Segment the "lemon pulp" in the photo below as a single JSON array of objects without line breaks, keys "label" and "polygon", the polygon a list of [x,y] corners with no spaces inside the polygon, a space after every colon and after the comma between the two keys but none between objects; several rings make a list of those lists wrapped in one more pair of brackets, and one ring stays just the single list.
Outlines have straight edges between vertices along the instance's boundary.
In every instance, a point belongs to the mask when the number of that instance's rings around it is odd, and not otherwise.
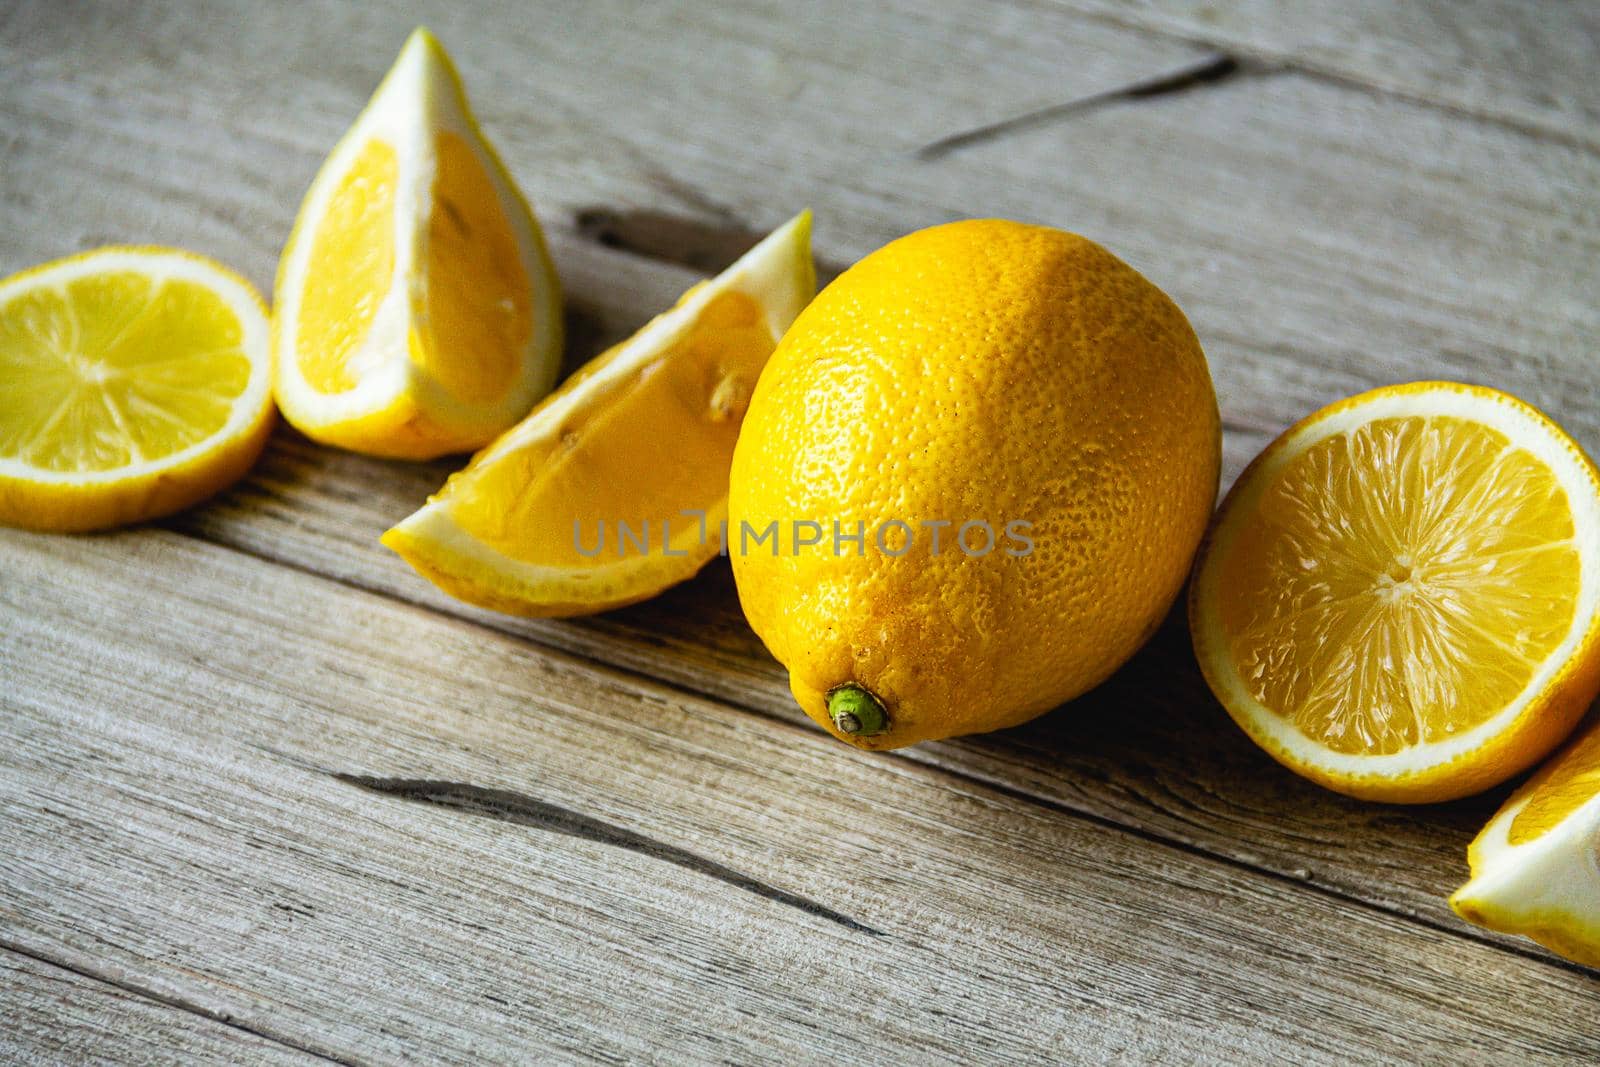
[{"label": "lemon pulp", "polygon": [[[747,398],[777,340],[765,323],[761,305],[749,295],[730,289],[709,301],[691,327],[675,342],[621,383],[607,402],[573,410],[542,439],[452,477],[448,490],[452,516],[461,529],[509,558],[558,566],[587,566],[601,559],[640,554],[642,541],[630,540],[619,550],[619,523],[626,523],[632,535],[649,528],[650,552],[660,554],[663,523],[668,523],[675,551],[698,543],[701,531],[695,517],[683,514],[684,501],[714,500],[724,494],[734,446]],[[641,443],[647,448],[672,447],[667,462],[643,462]],[[578,380],[598,374],[614,350],[597,359]]]},{"label": "lemon pulp", "polygon": [[[427,234],[426,288],[419,296],[409,345],[412,361],[463,403],[492,403],[503,395],[518,373],[520,355],[533,333],[532,291],[511,226],[485,168],[465,138],[444,130],[435,137],[436,169]],[[366,144],[334,192],[317,232],[304,287],[296,348],[300,369],[308,384],[322,393],[340,393],[355,387],[369,368],[361,364],[362,347],[382,303],[396,284],[396,200],[400,164],[394,147],[376,138]]]},{"label": "lemon pulp", "polygon": [[1572,628],[1582,565],[1566,493],[1545,464],[1488,426],[1446,415],[1379,419],[1321,441],[1289,461],[1261,496],[1257,522],[1241,531],[1221,569],[1219,618],[1243,684],[1255,700],[1322,745],[1339,753],[1379,755],[1446,739],[1480,724],[1515,700]]},{"label": "lemon pulp", "polygon": [[395,202],[399,165],[395,148],[382,140],[372,140],[366,145],[334,193],[318,229],[303,286],[295,355],[305,381],[320,393],[339,393],[353,388],[359,382],[362,368],[352,363],[370,329],[383,298],[393,286],[395,271]]},{"label": "lemon pulp", "polygon": [[1562,822],[1571,814],[1600,793],[1600,727],[1591,730],[1555,763],[1532,791],[1528,802],[1514,818],[1508,831],[1508,840],[1511,845],[1520,845],[1537,838]]},{"label": "lemon pulp", "polygon": [[81,277],[57,287],[33,288],[0,306],[0,456],[40,470],[64,472],[107,471],[172,456],[222,429],[250,379],[251,367],[237,313],[214,292],[195,282],[179,279],[157,280],[130,270]]},{"label": "lemon pulp", "polygon": [[425,324],[411,335],[412,360],[455,397],[466,403],[487,403],[499,399],[519,372],[519,354],[527,345],[533,329],[532,291],[513,232],[487,171],[465,139],[447,130],[436,137],[437,168],[433,205],[428,225],[428,285],[418,322]]}]

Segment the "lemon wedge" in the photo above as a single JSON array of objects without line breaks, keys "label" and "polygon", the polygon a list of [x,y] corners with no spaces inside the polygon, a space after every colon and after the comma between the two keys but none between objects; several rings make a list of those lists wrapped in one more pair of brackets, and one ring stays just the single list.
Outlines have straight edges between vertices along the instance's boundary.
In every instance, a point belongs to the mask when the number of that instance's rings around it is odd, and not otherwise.
[{"label": "lemon wedge", "polygon": [[808,211],[771,234],[718,277],[691,288],[672,309],[658,316],[627,340],[597,357],[450,480],[425,506],[384,534],[383,542],[445,591],[474,604],[521,615],[568,615],[601,611],[641,600],[691,576],[720,551],[733,448],[751,391],[780,336],[815,293]]},{"label": "lemon wedge", "polygon": [[266,308],[249,283],[211,260],[181,250],[143,247],[110,247],[42,265],[0,281],[0,523],[46,531],[84,531],[153,518],[183,508],[222,489],[246,472],[264,446],[272,424],[269,329]]},{"label": "lemon wedge", "polygon": [[420,28],[414,32],[367,106],[326,160],[305,197],[279,266],[273,317],[277,400],[288,421],[312,439],[370,454],[414,459],[479,448],[515,422],[553,385],[559,369],[562,330],[559,286],[537,222],[472,115],[458,75],[437,38]]},{"label": "lemon wedge", "polygon": [[1468,848],[1471,880],[1451,897],[1451,907],[1466,920],[1492,929],[1527,936],[1572,961],[1600,969],[1600,719],[1516,791]]},{"label": "lemon wedge", "polygon": [[1325,408],[1288,430],[1248,467],[1228,495],[1197,568],[1190,604],[1191,632],[1201,669],[1220,702],[1253,739],[1286,766],[1335,790],[1370,799],[1417,802],[1457,798],[1501,782],[1542,758],[1568,734],[1600,687],[1600,474],[1581,448],[1540,412],[1503,393],[1482,387],[1434,382],[1381,388]]}]

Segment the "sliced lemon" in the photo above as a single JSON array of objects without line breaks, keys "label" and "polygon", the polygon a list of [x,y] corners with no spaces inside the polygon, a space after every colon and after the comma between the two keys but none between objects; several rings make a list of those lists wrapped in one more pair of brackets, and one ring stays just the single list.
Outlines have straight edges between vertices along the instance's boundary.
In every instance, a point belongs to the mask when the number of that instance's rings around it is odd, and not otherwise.
[{"label": "sliced lemon", "polygon": [[211,260],[172,248],[110,247],[45,264],[0,281],[0,523],[47,531],[83,531],[148,519],[176,511],[222,489],[247,471],[265,444],[272,422],[269,331],[266,308],[248,282]]},{"label": "sliced lemon", "polygon": [[1492,389],[1447,383],[1418,383],[1377,389],[1323,409],[1291,428],[1250,465],[1229,493],[1197,568],[1190,604],[1191,631],[1202,672],[1223,706],[1256,742],[1289,768],[1340,792],[1387,801],[1433,801],[1466,795],[1502,781],[1543,757],[1567,734],[1600,689],[1600,473],[1578,445],[1536,409]]},{"label": "sliced lemon", "polygon": [[279,264],[273,319],[278,403],[291,424],[316,440],[362,452],[398,458],[424,458],[481,447],[519,419],[554,383],[560,363],[562,326],[558,283],[537,222],[473,118],[459,78],[442,46],[426,29],[417,29],[366,107],[323,164],[306,196]]},{"label": "sliced lemon", "polygon": [[1492,929],[1527,936],[1569,959],[1600,969],[1600,723],[1599,719],[1583,735],[1540,770],[1511,797],[1468,848],[1472,879],[1451,897],[1450,904],[1464,919]]},{"label": "sliced lemon", "polygon": [[776,342],[816,290],[807,211],[776,231],[716,278],[691,288],[674,307],[593,361],[451,479],[425,506],[384,534],[383,542],[434,583],[464,601],[522,615],[571,615],[606,610],[646,598],[692,575],[720,551],[732,452],[750,393]]}]

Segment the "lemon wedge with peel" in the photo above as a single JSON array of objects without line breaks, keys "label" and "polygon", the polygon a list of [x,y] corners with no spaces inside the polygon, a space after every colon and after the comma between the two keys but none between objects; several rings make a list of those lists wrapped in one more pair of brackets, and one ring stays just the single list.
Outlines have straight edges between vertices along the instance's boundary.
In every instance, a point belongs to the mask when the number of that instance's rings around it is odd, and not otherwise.
[{"label": "lemon wedge with peel", "polygon": [[415,31],[365,109],[328,157],[309,189],[279,264],[273,320],[278,404],[290,422],[312,439],[366,453],[399,458],[426,458],[480,447],[518,420],[553,385],[560,366],[562,324],[558,283],[537,222],[474,119],[457,73],[439,42],[424,28]]},{"label": "lemon wedge with peel", "polygon": [[272,424],[269,329],[266,308],[249,283],[211,260],[179,250],[147,247],[110,247],[42,265],[0,281],[0,523],[47,531],[83,531],[148,519],[178,510],[220,490],[247,471],[264,446]]},{"label": "lemon wedge with peel", "polygon": [[1541,759],[1569,733],[1600,687],[1600,473],[1578,445],[1542,414],[1513,397],[1484,387],[1434,382],[1381,388],[1325,408],[1288,430],[1248,467],[1226,498],[1197,568],[1190,601],[1191,630],[1200,667],[1217,698],[1250,737],[1286,766],[1332,789],[1370,799],[1415,803],[1456,798],[1497,784]]},{"label": "lemon wedge with peel", "polygon": [[1582,735],[1516,791],[1468,848],[1472,879],[1451,897],[1450,904],[1466,920],[1492,929],[1527,936],[1567,958],[1600,969],[1600,722],[1599,718]]},{"label": "lemon wedge with peel", "polygon": [[675,306],[585,366],[523,420],[452,477],[425,506],[384,534],[383,542],[446,592],[475,604],[515,614],[545,616],[598,612],[644,599],[696,574],[721,548],[732,452],[751,390],[779,338],[816,291],[808,211],[774,232],[721,274],[690,289]]}]

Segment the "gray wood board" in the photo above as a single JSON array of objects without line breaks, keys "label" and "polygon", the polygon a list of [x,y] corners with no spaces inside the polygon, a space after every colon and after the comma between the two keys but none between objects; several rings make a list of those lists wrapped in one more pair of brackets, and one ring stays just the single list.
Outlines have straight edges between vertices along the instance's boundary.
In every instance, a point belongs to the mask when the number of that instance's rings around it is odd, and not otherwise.
[{"label": "gray wood board", "polygon": [[[818,984],[840,966],[849,1023],[901,1055],[970,1056],[979,1014],[993,1015],[998,1053],[1149,1056],[1175,1042],[1225,1058],[1316,1055],[1419,1056],[1455,1029],[1481,1055],[1591,1053],[1594,980],[1514,941],[1462,927],[1442,903],[1464,872],[1462,848],[1502,794],[1418,810],[1355,804],[1297,780],[1248,745],[1204,691],[1177,618],[1114,681],[1075,705],[1019,730],[868,759],[829,744],[797,715],[777,667],[741,621],[725,564],[655,602],[589,621],[523,622],[471,610],[438,594],[375,543],[454,466],[387,464],[320,448],[284,429],[242,485],[152,533],[57,541],[14,535],[0,555],[0,697],[33,739],[22,797],[84,797],[79,824],[29,834],[15,868],[75,894],[36,916],[0,909],[0,931],[18,948],[221,1017],[239,1007],[265,1033],[335,1055],[460,1057],[515,1048],[639,1057],[660,1046],[694,1058],[840,1055]],[[1593,10],[1577,5],[1100,5],[1091,0],[944,10],[912,5],[435,5],[400,11],[320,1],[302,5],[21,3],[0,8],[0,273],[104,242],[171,242],[218,256],[266,288],[301,192],[417,20],[434,26],[457,57],[480,115],[547,225],[568,298],[569,365],[627,333],[796,207],[813,206],[825,275],[903,231],[961,215],[997,213],[1061,225],[1099,238],[1179,299],[1207,346],[1224,411],[1227,480],[1280,428],[1322,403],[1378,383],[1429,376],[1484,381],[1542,405],[1593,451],[1600,441],[1592,395],[1600,167],[1594,143]],[[435,972],[374,995],[364,1016],[352,983],[403,984],[401,955],[344,972],[337,953],[297,959],[286,928],[258,938],[264,898],[217,896],[343,870],[324,920],[335,948],[384,945],[386,907],[441,918],[441,893],[498,915],[514,875],[540,863],[603,899],[605,961],[585,957],[576,912],[551,928],[558,968],[542,978],[500,941],[499,973],[549,997],[544,1008],[446,1005],[436,982],[466,980],[467,942],[446,940]],[[917,946],[859,948],[844,927],[716,880],[719,911],[682,918],[711,875],[624,846],[465,814],[481,797],[420,806],[317,775],[329,752],[355,757],[346,772],[449,780],[526,795],[693,851],[720,840],[728,813],[704,800],[706,758],[756,793],[723,799],[749,819],[715,862],[809,901],[852,872],[831,837],[917,864],[866,895],[884,931],[926,871],[970,885],[926,889],[941,922],[912,907]],[[227,642],[276,648],[288,675],[294,611],[352,610],[383,625],[333,642],[342,665],[388,663],[396,633],[517,663],[580,664],[553,706],[567,753],[633,731],[617,751],[656,771],[615,802],[592,761],[557,790],[521,779],[513,692],[545,675],[455,689],[455,661],[413,661],[381,695],[407,708],[386,739],[369,720],[375,691],[328,662],[286,682],[236,656],[219,681],[200,632],[167,616],[187,603]],[[924,827],[921,806],[958,794],[1060,836],[1017,874],[977,868],[957,826]],[[879,812],[862,828],[808,820],[839,780],[919,813],[920,852],[902,853],[897,820]],[[718,922],[742,932],[758,1023],[691,991],[723,947]],[[174,599],[147,630],[102,624],[76,579],[129,598],[171,587]],[[656,723],[641,708],[722,724],[710,750],[679,720],[682,766],[658,764]],[[217,739],[196,694],[221,685],[255,725]],[[18,634],[60,633],[99,673],[75,680],[60,652],[19,654]],[[1341,1006],[1334,992],[1394,951],[1398,974]],[[1133,930],[1172,938],[1190,909],[1206,921],[1142,962]],[[425,846],[372,828],[398,808],[427,828]],[[1422,1018],[1422,1045],[1384,1045],[1384,1024]],[[725,1052],[685,1028],[696,1010],[732,1034]],[[114,842],[131,870],[82,860],[83,841]],[[219,849],[229,869],[182,873],[194,847]],[[1232,953],[1222,946],[1255,907],[1273,914]],[[399,888],[441,863],[451,876],[413,900]],[[1511,1013],[1518,986],[1567,1022]],[[952,961],[964,970],[918,1001],[910,988]],[[461,763],[439,755],[440,741],[476,723]],[[466,833],[473,862],[512,866],[474,875],[448,847]],[[680,916],[668,940],[648,949],[649,916]],[[998,124],[998,130],[929,157],[926,145]],[[1259,947],[1289,930],[1304,939],[1299,957]],[[179,953],[166,939],[194,914],[206,920]],[[114,1021],[127,1006],[88,994],[78,1002]],[[643,952],[649,979],[636,991],[621,962]],[[1128,869],[1152,884],[1119,912]],[[239,825],[271,835],[271,850],[237,843]],[[618,848],[638,876],[611,885]],[[1170,919],[1149,918],[1164,893],[1181,901]],[[483,722],[462,707],[481,698],[500,710]],[[156,892],[165,876],[186,895],[181,906]],[[1214,1033],[1193,1030],[1211,1009],[1225,1019]],[[1118,857],[1118,880],[1084,854]],[[220,1038],[195,1014],[197,1043]]]},{"label": "gray wood board", "polygon": [[30,576],[0,591],[8,624],[0,648],[15,683],[4,699],[2,852],[29,860],[1,889],[8,939],[31,954],[136,969],[149,990],[336,1058],[508,1058],[542,1053],[624,1058],[669,1051],[696,1058],[1091,1059],[1172,1051],[1231,1061],[1287,1056],[1347,1062],[1459,1051],[1532,1058],[1600,1055],[1590,1016],[1596,979],[1039,805],[911,762],[847,750],[814,730],[773,722],[429,612],[176,535],[155,532],[82,539],[0,533],[0,569]]}]

